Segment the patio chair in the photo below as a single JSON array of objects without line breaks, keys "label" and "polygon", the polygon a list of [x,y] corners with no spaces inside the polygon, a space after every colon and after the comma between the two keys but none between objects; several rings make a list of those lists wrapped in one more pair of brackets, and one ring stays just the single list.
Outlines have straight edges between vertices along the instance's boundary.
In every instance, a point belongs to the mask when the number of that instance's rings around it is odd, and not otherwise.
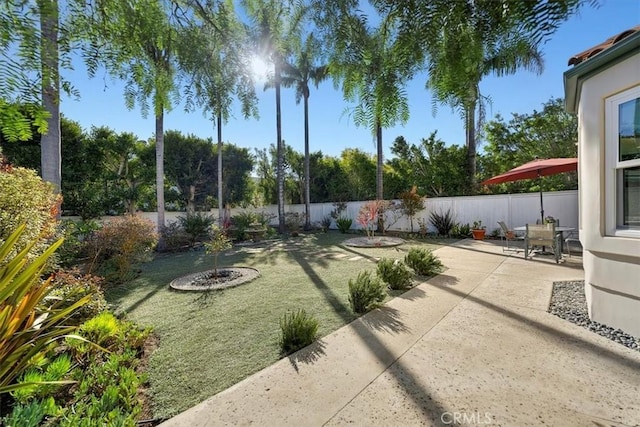
[{"label": "patio chair", "polygon": [[567,251],[569,258],[571,257],[571,245],[572,243],[576,243],[581,246],[581,241],[580,243],[578,232],[576,231],[571,231],[565,238],[564,240]]},{"label": "patio chair", "polygon": [[497,221],[501,229],[501,239],[503,243],[503,252],[512,251],[518,252],[520,249],[516,247],[510,247],[510,241],[521,241],[525,239],[522,237],[516,236],[514,231],[509,229],[504,221]]},{"label": "patio chair", "polygon": [[559,263],[562,256],[561,251],[561,241],[560,234],[555,232],[555,223],[548,224],[526,224],[525,245],[525,259],[529,259],[536,248],[543,248],[541,253],[546,253],[543,249],[548,247],[552,249],[556,263]]}]

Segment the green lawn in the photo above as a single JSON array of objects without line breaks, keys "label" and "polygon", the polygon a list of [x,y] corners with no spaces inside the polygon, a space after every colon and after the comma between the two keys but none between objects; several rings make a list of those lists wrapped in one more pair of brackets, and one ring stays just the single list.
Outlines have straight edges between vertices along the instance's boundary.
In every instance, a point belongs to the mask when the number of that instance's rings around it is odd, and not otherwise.
[{"label": "green lawn", "polygon": [[288,310],[303,308],[317,318],[320,324],[319,335],[324,336],[355,319],[348,302],[348,278],[354,278],[362,270],[375,270],[374,257],[403,258],[411,246],[434,248],[443,243],[434,240],[412,241],[398,248],[382,248],[360,249],[344,247],[340,244],[352,235],[329,233],[312,235],[250,247],[234,248],[219,257],[220,266],[248,266],[260,269],[261,277],[252,282],[230,289],[205,293],[176,292],[169,289],[169,282],[180,275],[212,269],[212,257],[201,251],[157,256],[152,262],[143,265],[140,277],[131,283],[111,290],[107,296],[118,312],[125,311],[130,319],[144,326],[152,326],[161,343],[150,360],[149,373],[155,416],[162,417],[174,415],[225,389],[278,360],[281,356],[279,346],[279,317]]}]

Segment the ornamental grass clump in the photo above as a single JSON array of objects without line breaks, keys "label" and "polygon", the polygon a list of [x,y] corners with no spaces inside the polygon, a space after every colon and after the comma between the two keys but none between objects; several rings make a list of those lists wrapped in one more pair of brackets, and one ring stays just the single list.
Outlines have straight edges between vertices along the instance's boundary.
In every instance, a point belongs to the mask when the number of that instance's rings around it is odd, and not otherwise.
[{"label": "ornamental grass clump", "polygon": [[348,299],[352,309],[356,313],[364,313],[378,306],[387,297],[386,289],[386,285],[376,277],[372,277],[370,271],[360,272],[355,280],[349,279],[349,295]]},{"label": "ornamental grass clump", "polygon": [[404,290],[411,286],[411,273],[401,260],[395,260],[384,258],[378,262],[377,269],[377,273],[381,280],[388,285],[391,290]]},{"label": "ornamental grass clump", "polygon": [[414,270],[417,275],[424,276],[432,276],[441,272],[444,266],[437,256],[429,249],[411,248],[405,257],[405,263]]},{"label": "ornamental grass clump", "polygon": [[305,310],[300,309],[295,312],[289,312],[284,314],[280,319],[281,337],[280,343],[282,352],[285,356],[311,344],[316,339],[319,323],[312,315],[307,314]]}]

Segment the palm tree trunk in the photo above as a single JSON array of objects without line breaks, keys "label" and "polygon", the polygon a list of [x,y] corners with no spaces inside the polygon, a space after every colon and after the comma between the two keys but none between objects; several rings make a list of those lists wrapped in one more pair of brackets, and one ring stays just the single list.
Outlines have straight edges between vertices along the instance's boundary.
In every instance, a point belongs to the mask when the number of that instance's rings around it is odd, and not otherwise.
[{"label": "palm tree trunk", "polygon": [[277,174],[278,210],[279,230],[280,234],[285,232],[284,194],[284,150],[281,132],[281,99],[280,95],[281,81],[281,72],[280,59],[276,58],[274,66],[274,83],[276,95],[276,113],[277,147]]},{"label": "palm tree trunk", "polygon": [[310,215],[310,164],[309,141],[309,128],[308,105],[308,96],[304,96],[304,122],[305,152],[304,164],[305,184],[304,194],[305,198],[305,230],[311,230]]},{"label": "palm tree trunk", "polygon": [[61,189],[61,149],[59,95],[60,87],[59,76],[58,19],[58,0],[39,0],[38,4],[40,15],[41,37],[41,56],[42,84],[41,91],[43,108],[51,115],[47,119],[47,132],[41,136],[41,171],[43,180],[50,182],[54,185],[54,190],[59,193]]},{"label": "palm tree trunk", "polygon": [[218,169],[217,177],[218,187],[218,198],[219,220],[219,225],[222,229],[223,225],[224,217],[223,188],[222,153],[223,144],[222,139],[222,116],[221,112],[218,112],[217,119],[218,152],[218,157],[217,161]]},{"label": "palm tree trunk", "polygon": [[[379,119],[376,119],[376,130],[377,152],[377,182],[376,199],[380,201],[384,200],[383,187],[383,153],[382,130],[381,124]],[[382,233],[384,230],[384,214],[381,209],[378,214],[378,232]]]},{"label": "palm tree trunk", "polygon": [[472,106],[467,108],[465,115],[466,122],[465,127],[467,151],[467,168],[468,178],[470,186],[469,190],[473,192],[476,185],[476,156],[477,152],[476,141],[475,116],[475,104]]},{"label": "palm tree trunk", "polygon": [[157,223],[158,231],[162,230],[165,224],[164,187],[164,149],[163,116],[163,109],[162,107],[156,115],[155,127],[156,139],[156,179],[157,211]]}]

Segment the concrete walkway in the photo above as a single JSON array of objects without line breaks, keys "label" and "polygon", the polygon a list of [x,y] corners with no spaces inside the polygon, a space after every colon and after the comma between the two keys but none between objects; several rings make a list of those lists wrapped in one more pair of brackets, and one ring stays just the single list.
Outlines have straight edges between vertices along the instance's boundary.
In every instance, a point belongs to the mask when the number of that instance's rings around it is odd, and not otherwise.
[{"label": "concrete walkway", "polygon": [[394,426],[401,425],[538,425],[579,426],[640,425],[640,354],[546,312],[554,281],[584,279],[580,258],[572,258],[559,265],[547,258],[525,261],[521,253],[505,257],[500,247],[488,242],[466,240],[454,246],[440,248],[436,252],[447,268],[446,272],[422,284],[295,354],[280,361],[164,423],[168,426],[261,425],[267,426],[374,425]]}]

